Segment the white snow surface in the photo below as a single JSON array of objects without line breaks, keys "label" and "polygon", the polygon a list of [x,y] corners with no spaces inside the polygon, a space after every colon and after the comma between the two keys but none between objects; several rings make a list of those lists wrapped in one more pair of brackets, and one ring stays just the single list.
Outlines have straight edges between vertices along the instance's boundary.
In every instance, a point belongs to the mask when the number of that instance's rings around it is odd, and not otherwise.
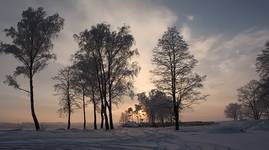
[{"label": "white snow surface", "polygon": [[110,131],[89,129],[85,131],[78,128],[74,128],[68,131],[64,130],[63,126],[51,125],[46,125],[41,131],[37,132],[25,125],[16,125],[0,123],[0,150],[4,149],[9,150],[76,150],[74,149],[83,150],[91,149],[95,150],[99,149],[118,150],[127,149],[142,150],[153,149],[157,150],[168,149],[175,150],[173,149],[182,150],[269,150],[269,120],[261,120],[259,121],[237,121],[223,122],[213,125],[203,126],[181,127],[179,131],[175,131],[173,127],[161,128],[120,128]]}]

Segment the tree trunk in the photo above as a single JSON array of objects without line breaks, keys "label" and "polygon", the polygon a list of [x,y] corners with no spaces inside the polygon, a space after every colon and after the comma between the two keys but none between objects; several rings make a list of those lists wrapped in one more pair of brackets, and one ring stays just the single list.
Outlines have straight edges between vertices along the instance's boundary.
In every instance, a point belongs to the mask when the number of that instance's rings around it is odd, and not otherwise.
[{"label": "tree trunk", "polygon": [[259,113],[257,109],[256,110],[256,106],[255,108],[254,106],[253,113],[254,120],[259,120],[260,116],[259,118]]},{"label": "tree trunk", "polygon": [[[104,105],[102,95],[101,88],[100,90],[99,88],[100,94],[101,108],[101,114],[100,112],[101,119],[100,128],[103,129],[104,123]],[[100,88],[100,86],[98,87]]]},{"label": "tree trunk", "polygon": [[97,129],[96,114],[96,103],[94,101],[94,129]]},{"label": "tree trunk", "polygon": [[179,110],[177,104],[174,105],[174,109],[175,123],[175,130],[179,130]]},{"label": "tree trunk", "polygon": [[151,120],[152,124],[152,127],[156,127],[155,120],[155,118],[153,114],[151,119],[153,120]]},{"label": "tree trunk", "polygon": [[234,121],[237,120],[237,114],[235,113],[233,117]]},{"label": "tree trunk", "polygon": [[35,125],[36,131],[39,131],[40,129],[39,121],[38,120],[35,113],[34,105],[34,101],[33,88],[33,78],[32,71],[30,71],[30,96],[31,110],[32,117]]},{"label": "tree trunk", "polygon": [[71,116],[71,106],[69,94],[68,92],[68,123],[67,128],[69,131],[71,124],[71,120],[70,122]]},{"label": "tree trunk", "polygon": [[108,107],[109,113],[109,119],[110,123],[109,121],[110,125],[110,129],[114,129],[113,123],[113,119],[112,116],[113,118],[112,113],[112,109],[111,100],[110,102],[110,106]]},{"label": "tree trunk", "polygon": [[111,52],[113,51],[109,51],[108,54],[109,55],[108,60],[108,79],[107,77],[108,83],[108,91],[109,97],[108,95],[109,101],[108,107],[109,115],[109,121],[110,129],[114,129],[113,123],[112,108],[112,86],[113,82],[111,80],[111,65],[113,58],[112,60],[112,56]]},{"label": "tree trunk", "polygon": [[175,130],[179,130],[179,110],[178,105],[176,101],[176,97],[174,89],[173,92],[173,97],[174,109],[175,123]]},{"label": "tree trunk", "polygon": [[164,119],[165,118],[161,117],[161,120],[163,128],[165,127]]},{"label": "tree trunk", "polygon": [[86,118],[85,105],[85,97],[84,88],[82,92],[83,108],[83,122],[84,120],[83,125],[83,129],[86,130]]},{"label": "tree trunk", "polygon": [[68,123],[67,128],[69,131],[71,124],[70,120],[71,116],[71,112],[72,111],[68,110]]},{"label": "tree trunk", "polygon": [[101,119],[100,128],[103,129],[104,123],[104,113],[103,108],[104,108],[103,104],[103,100],[101,98],[101,111],[100,116],[101,114]]},{"label": "tree trunk", "polygon": [[[70,118],[71,120],[71,113],[70,106],[67,107],[69,107],[68,110],[68,122],[67,129],[70,129],[71,123]],[[70,105],[69,103],[68,105]]]},{"label": "tree trunk", "polygon": [[94,116],[94,129],[97,129],[96,114],[96,106],[95,95],[93,87],[92,89],[92,100],[93,104]]},{"label": "tree trunk", "polygon": [[269,108],[267,108],[266,111],[267,119],[269,119]]},{"label": "tree trunk", "polygon": [[176,67],[175,58],[176,60],[175,55],[175,51],[173,50],[172,56],[173,54],[172,62],[173,66],[172,64],[172,87],[173,101],[174,105],[175,121],[175,130],[179,130],[179,104],[177,100],[176,99]]},{"label": "tree trunk", "polygon": [[104,112],[105,126],[106,130],[109,130],[109,122],[107,112],[108,105],[107,98],[107,93],[105,92],[107,92],[106,88],[105,79],[102,79],[102,84],[103,82],[102,87],[103,97],[104,103],[103,114]]},{"label": "tree trunk", "polygon": [[105,100],[104,114],[105,122],[105,126],[106,130],[109,130],[109,122],[107,114],[107,108],[106,110],[107,106],[107,101]]},{"label": "tree trunk", "polygon": [[[100,118],[101,116],[100,128],[103,129],[104,123],[104,104],[103,100],[104,100],[103,98],[103,94],[102,89],[103,91],[102,84],[101,80],[99,76],[96,76],[97,77],[98,85],[99,92],[100,96],[101,105],[101,109]],[[96,69],[97,75],[99,74],[99,70],[97,66],[96,65]]]},{"label": "tree trunk", "polygon": [[[106,83],[107,83],[105,70],[104,67],[104,65],[102,59],[100,64],[101,78],[101,85],[102,85],[101,87],[103,95],[104,105],[103,114],[104,112],[105,126],[106,130],[109,130],[109,122],[107,114],[107,109],[108,105],[107,98],[107,87]],[[102,58],[101,56],[100,58]]]}]

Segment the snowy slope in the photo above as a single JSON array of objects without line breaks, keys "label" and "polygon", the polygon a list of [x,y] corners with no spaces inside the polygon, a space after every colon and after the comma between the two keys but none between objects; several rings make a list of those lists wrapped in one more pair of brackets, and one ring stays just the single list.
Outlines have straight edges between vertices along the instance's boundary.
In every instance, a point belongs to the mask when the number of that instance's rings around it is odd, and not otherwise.
[{"label": "snowy slope", "polygon": [[77,149],[81,150],[86,149],[113,149],[117,150],[124,149],[133,149],[137,150],[148,149],[168,149],[191,150],[268,150],[269,144],[268,140],[269,138],[269,121],[239,121],[237,122],[224,122],[214,125],[209,126],[187,127],[182,127],[180,131],[176,131],[172,128],[119,128],[112,131],[96,130],[91,130],[83,131],[79,129],[73,129],[69,131],[65,131],[60,128],[53,128],[49,126],[45,130],[38,132],[29,129],[22,126],[16,130],[8,128],[4,128],[4,126],[0,124],[1,129],[0,132],[0,149],[26,149],[28,150],[43,149],[68,150]]}]

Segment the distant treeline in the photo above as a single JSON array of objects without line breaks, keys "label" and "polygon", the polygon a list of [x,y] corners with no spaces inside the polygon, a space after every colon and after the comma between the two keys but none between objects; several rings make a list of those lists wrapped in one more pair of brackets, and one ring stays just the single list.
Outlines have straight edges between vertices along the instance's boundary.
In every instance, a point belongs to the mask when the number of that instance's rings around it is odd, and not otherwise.
[{"label": "distant treeline", "polygon": [[[175,125],[175,123],[173,122],[166,122],[164,123],[158,122],[154,124],[147,122],[133,123],[135,124],[129,123],[128,122],[120,125],[123,127],[128,127],[132,128],[141,127],[170,127]],[[210,122],[202,121],[192,121],[188,122],[180,122],[180,126],[197,126],[212,125],[216,124],[216,122],[208,121]]]}]

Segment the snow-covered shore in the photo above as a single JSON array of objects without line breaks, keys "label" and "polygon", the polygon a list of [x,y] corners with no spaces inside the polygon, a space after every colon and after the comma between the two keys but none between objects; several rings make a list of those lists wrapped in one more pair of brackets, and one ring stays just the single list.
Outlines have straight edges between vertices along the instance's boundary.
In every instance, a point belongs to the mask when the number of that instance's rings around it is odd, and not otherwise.
[{"label": "snow-covered shore", "polygon": [[61,128],[55,128],[49,127],[42,131],[38,132],[21,127],[19,128],[4,128],[3,124],[0,124],[0,149],[21,149],[34,150],[39,149],[43,150],[47,149],[64,150],[68,150],[77,149],[81,150],[86,149],[133,149],[137,150],[144,149],[168,149],[191,150],[268,150],[269,144],[268,140],[269,138],[269,123],[268,119],[263,121],[250,121],[222,122],[215,125],[205,126],[183,127],[178,131],[176,131],[172,128],[118,128],[112,131],[96,130],[89,130],[85,131],[75,128],[69,131],[65,131]]}]

